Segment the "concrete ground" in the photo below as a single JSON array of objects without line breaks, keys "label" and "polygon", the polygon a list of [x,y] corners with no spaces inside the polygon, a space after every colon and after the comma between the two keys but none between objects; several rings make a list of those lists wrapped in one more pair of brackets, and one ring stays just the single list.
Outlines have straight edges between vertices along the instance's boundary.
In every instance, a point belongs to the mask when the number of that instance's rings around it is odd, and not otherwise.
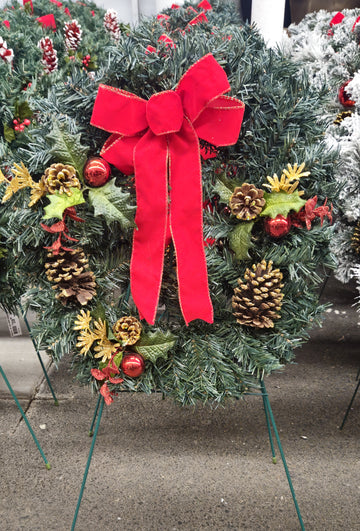
[{"label": "concrete ground", "polygon": [[[218,408],[181,409],[159,395],[150,396],[123,394],[104,412],[76,527],[78,531],[97,531],[264,530],[292,531],[300,528],[281,460],[275,466],[272,462],[261,398],[250,396]],[[311,341],[297,352],[297,363],[268,378],[266,383],[306,530],[322,531],[360,531],[360,391],[343,431],[339,426],[356,385],[355,379],[359,366],[360,317],[351,306],[355,292],[352,286],[343,286],[331,278],[322,297],[335,303],[322,329],[313,331]],[[2,385],[0,399],[0,530],[5,531],[35,531],[70,530],[91,440],[88,433],[96,398],[72,381],[68,360],[64,360],[58,371],[51,368],[50,375],[60,403],[59,407],[55,407],[49,389],[41,381],[41,370],[28,337],[8,339],[2,316],[0,322],[0,362],[17,392],[52,468],[47,470],[13,401]]]}]

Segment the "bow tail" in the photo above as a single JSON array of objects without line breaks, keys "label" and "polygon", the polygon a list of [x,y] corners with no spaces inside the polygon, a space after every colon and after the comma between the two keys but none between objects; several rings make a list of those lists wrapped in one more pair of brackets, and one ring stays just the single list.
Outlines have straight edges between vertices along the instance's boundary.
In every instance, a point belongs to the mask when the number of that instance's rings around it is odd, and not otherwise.
[{"label": "bow tail", "polygon": [[171,135],[169,142],[170,149],[169,172],[170,196],[170,227],[176,254],[179,295],[179,299],[182,312],[186,324],[195,319],[201,319],[209,323],[213,323],[213,309],[209,293],[206,262],[203,237],[203,220],[202,197],[201,166],[198,137],[191,123],[185,118],[182,128],[178,134]]},{"label": "bow tail", "polygon": [[137,201],[137,210],[135,220],[136,227],[134,231],[133,246],[130,269],[130,278],[132,297],[138,309],[140,317],[146,319],[150,324],[154,324],[159,297],[162,277],[168,212],[167,172],[168,158],[168,149],[166,136],[156,136],[149,130],[139,141],[136,146],[134,155],[135,171],[135,181]]}]

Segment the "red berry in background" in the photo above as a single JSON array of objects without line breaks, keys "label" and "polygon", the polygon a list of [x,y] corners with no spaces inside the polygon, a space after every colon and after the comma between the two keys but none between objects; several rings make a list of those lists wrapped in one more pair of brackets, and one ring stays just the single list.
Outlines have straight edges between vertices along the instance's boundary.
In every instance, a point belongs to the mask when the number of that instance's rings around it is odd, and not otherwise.
[{"label": "red berry in background", "polygon": [[26,118],[27,119],[24,119],[23,123],[25,126],[29,126],[31,123],[31,121],[30,120]]},{"label": "red berry in background", "polygon": [[19,131],[20,129],[19,125],[16,125],[14,128],[15,131]]},{"label": "red berry in background", "polygon": [[264,226],[265,230],[271,237],[276,238],[280,238],[286,235],[290,231],[291,225],[291,221],[290,217],[285,217],[280,214],[273,218],[267,217],[264,222]]},{"label": "red berry in background", "polygon": [[102,186],[109,180],[111,171],[110,166],[107,161],[106,161],[100,157],[91,157],[86,163],[84,169],[84,176],[85,182],[89,185],[93,187],[98,187]]},{"label": "red berry in background", "polygon": [[340,103],[345,107],[352,107],[354,106],[356,102],[350,99],[350,97],[346,90],[347,85],[350,83],[351,79],[350,79],[341,86],[338,93],[338,98]]},{"label": "red berry in background", "polygon": [[22,124],[19,125],[19,130],[22,131],[25,129],[25,126]]},{"label": "red berry in background", "polygon": [[124,374],[130,377],[138,377],[144,372],[145,368],[145,363],[144,359],[140,354],[134,353],[128,353],[123,356],[120,366]]}]

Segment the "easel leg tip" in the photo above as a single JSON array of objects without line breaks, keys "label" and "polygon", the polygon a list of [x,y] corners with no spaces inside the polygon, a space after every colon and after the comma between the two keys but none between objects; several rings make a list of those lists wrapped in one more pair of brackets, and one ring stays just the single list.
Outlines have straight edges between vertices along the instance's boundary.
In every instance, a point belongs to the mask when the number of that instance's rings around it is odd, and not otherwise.
[{"label": "easel leg tip", "polygon": [[58,400],[55,400],[54,403],[55,406],[59,406],[59,404]]},{"label": "easel leg tip", "polygon": [[48,471],[49,469],[50,471],[51,467],[50,463],[46,463],[45,466]]},{"label": "easel leg tip", "polygon": [[89,431],[88,434],[89,437],[92,437],[94,433],[92,432],[94,431]]},{"label": "easel leg tip", "polygon": [[277,459],[278,458],[274,457],[272,459],[273,464],[277,464]]}]

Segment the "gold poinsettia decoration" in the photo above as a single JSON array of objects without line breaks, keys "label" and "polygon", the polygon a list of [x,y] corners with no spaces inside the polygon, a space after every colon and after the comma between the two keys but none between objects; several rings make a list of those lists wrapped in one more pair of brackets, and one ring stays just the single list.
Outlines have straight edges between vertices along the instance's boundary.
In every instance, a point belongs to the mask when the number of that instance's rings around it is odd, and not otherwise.
[{"label": "gold poinsettia decoration", "polygon": [[34,182],[28,170],[22,161],[19,166],[16,162],[11,170],[14,176],[10,181],[1,174],[0,178],[0,182],[7,181],[8,185],[2,200],[3,203],[12,197],[13,194],[22,189],[30,187],[31,189],[31,199],[28,206],[31,206],[37,202],[41,197],[47,193],[43,186],[39,183]]},{"label": "gold poinsettia decoration", "polygon": [[0,169],[0,183],[5,182],[9,182],[7,178],[4,175]]},{"label": "gold poinsettia decoration", "polygon": [[111,342],[108,338],[99,341],[98,345],[94,347],[94,349],[97,353],[93,356],[96,358],[102,358],[100,362],[105,362],[111,358],[114,353],[120,348],[120,344]]},{"label": "gold poinsettia decoration", "polygon": [[[296,189],[299,183],[299,178],[310,175],[310,171],[303,171],[306,163],[302,163],[299,167],[296,162],[292,167],[289,163],[285,169],[284,167],[280,180],[276,172],[273,177],[267,176],[268,184],[262,185],[267,188],[272,192],[278,192],[283,191],[289,194],[293,193]],[[298,196],[302,196],[305,192],[300,191]]]},{"label": "gold poinsettia decoration", "polygon": [[[100,362],[105,362],[110,359],[113,354],[120,348],[120,343],[115,343],[108,339],[107,334],[107,325],[106,321],[100,318],[96,320],[93,320],[89,310],[80,310],[79,314],[76,317],[73,328],[75,330],[79,330],[80,332],[78,336],[76,345],[80,350],[80,354],[86,356],[90,351],[94,344],[97,343],[94,347],[95,353],[94,358],[102,358]],[[92,329],[91,324],[94,328]]]}]

